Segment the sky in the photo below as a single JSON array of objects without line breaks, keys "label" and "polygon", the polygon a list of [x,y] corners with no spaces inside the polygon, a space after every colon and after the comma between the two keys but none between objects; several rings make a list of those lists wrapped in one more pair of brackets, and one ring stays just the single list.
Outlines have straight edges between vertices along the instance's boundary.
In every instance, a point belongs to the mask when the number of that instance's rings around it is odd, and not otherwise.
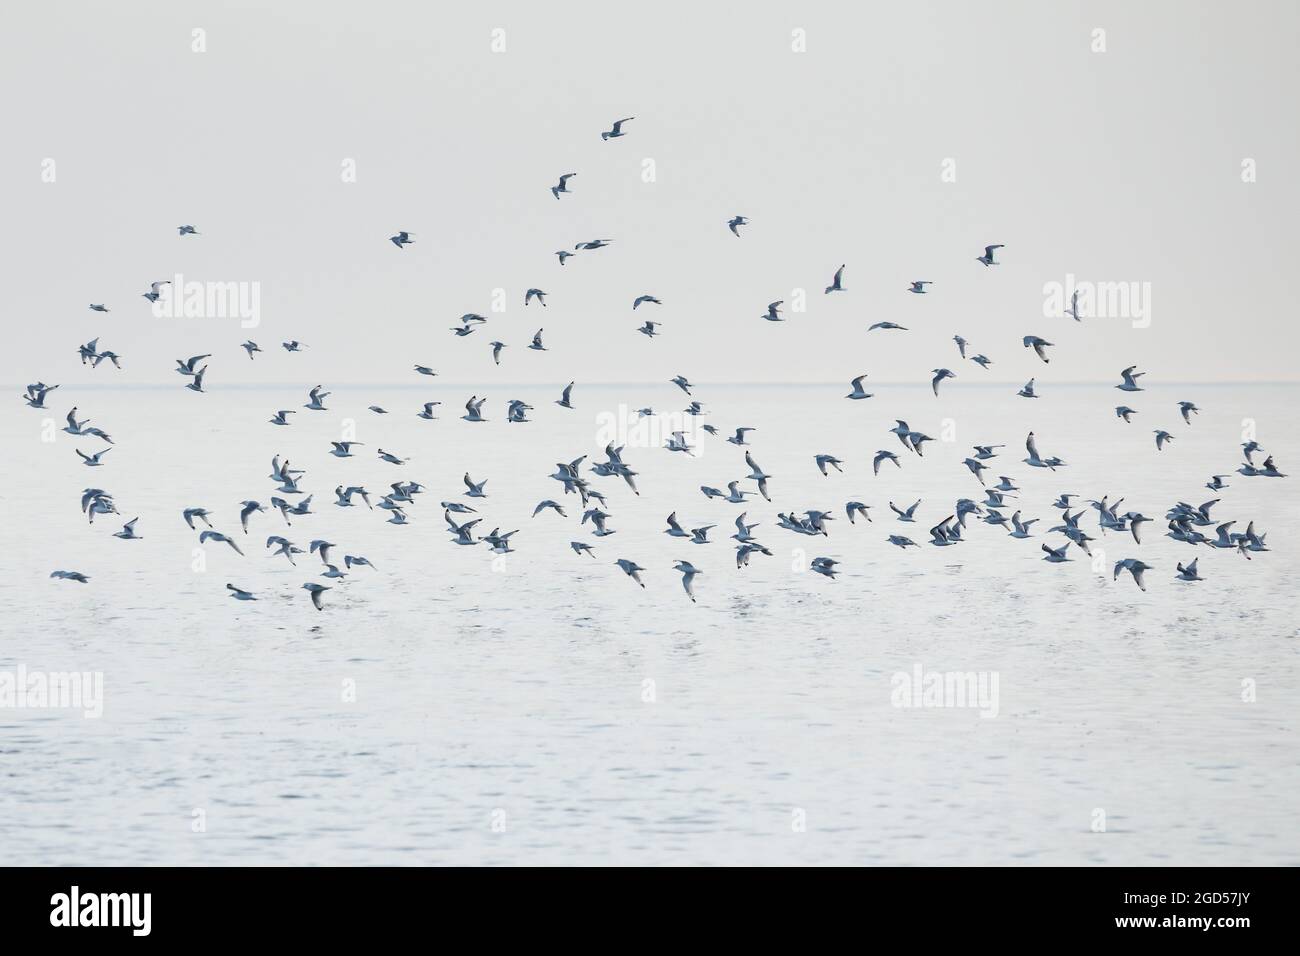
[{"label": "sky", "polygon": [[[1033,2],[652,4],[169,2],[10,4],[0,45],[4,147],[0,152],[0,245],[9,333],[0,357],[0,382],[176,383],[174,358],[211,352],[208,387],[261,382],[412,382],[414,362],[434,367],[446,384],[661,381],[680,373],[695,382],[844,381],[865,371],[873,381],[926,382],[937,365],[979,382],[1118,380],[1118,370],[1135,363],[1163,381],[1296,381],[1297,334],[1288,274],[1300,250],[1296,233],[1300,8],[1290,2]],[[259,289],[259,326],[224,317],[156,318],[140,293],[175,275]],[[1131,287],[1147,314],[1072,319],[1045,315],[1046,288],[1069,278]],[[122,356],[123,369],[82,370],[75,348],[92,337]],[[553,252],[599,236],[614,244],[558,263]],[[489,325],[462,339],[448,331],[468,311],[488,315]],[[1049,367],[1020,345],[1028,333],[1056,342]],[[986,371],[957,356],[954,333],[994,362]],[[974,261],[987,243],[1004,243],[996,268]],[[773,300],[785,300],[786,323],[759,319]],[[598,134],[628,115],[627,136],[603,142]],[[664,323],[655,340],[634,332],[646,317]],[[572,194],[555,199],[548,188],[570,171]],[[548,306],[523,304],[530,286],[548,292]],[[844,293],[821,292],[844,262]],[[248,337],[266,350],[253,362],[238,347]],[[508,343],[499,370],[491,364],[491,340]],[[725,226],[735,214],[752,220],[737,238]],[[387,240],[403,229],[417,242],[400,250]],[[934,282],[924,297],[905,291],[915,278]],[[866,331],[877,321],[899,322],[909,331]],[[277,345],[293,338],[309,347],[291,356]],[[542,327],[548,352],[525,348]],[[179,224],[195,224],[201,236],[178,237]],[[631,310],[641,293],[664,302]]]}]

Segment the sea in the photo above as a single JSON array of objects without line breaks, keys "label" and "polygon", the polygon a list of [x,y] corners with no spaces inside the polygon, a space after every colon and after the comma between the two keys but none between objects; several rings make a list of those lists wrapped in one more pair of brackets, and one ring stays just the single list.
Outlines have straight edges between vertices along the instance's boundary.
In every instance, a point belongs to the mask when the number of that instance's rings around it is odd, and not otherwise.
[{"label": "sea", "polygon": [[[462,421],[469,385],[335,385],[323,411],[303,409],[311,383],[185,391],[181,377],[166,386],[56,389],[42,411],[14,402],[0,417],[4,452],[0,488],[0,838],[10,865],[1300,865],[1300,721],[1293,543],[1300,532],[1300,479],[1240,476],[1243,442],[1256,440],[1283,473],[1300,469],[1296,384],[1162,384],[1128,396],[1106,383],[1043,386],[1037,401],[1018,398],[1015,385],[867,385],[874,399],[847,401],[848,383],[707,385],[692,389],[700,410],[672,383],[575,385],[571,409],[555,405],[563,385],[491,385],[481,423]],[[960,545],[935,547],[927,530],[984,490],[962,463],[976,445],[998,445],[985,480],[1015,485],[1004,512],[1036,520],[1025,540],[971,516]],[[1269,549],[1244,555],[1166,538],[1168,509],[1213,501],[1210,517],[1242,533],[1250,521]],[[1040,546],[1061,544],[1059,494],[1076,494],[1095,553],[1049,564]],[[375,506],[395,481],[421,484],[399,526],[380,508],[336,506],[335,486],[365,486]],[[514,531],[510,554],[453,543],[441,501],[475,507],[473,534]],[[597,537],[580,501],[550,475],[584,455],[579,468],[606,499],[608,535]],[[1091,499],[1150,516],[1141,538],[1101,530]],[[185,526],[182,509],[202,506],[244,555]],[[734,521],[742,512],[767,550],[737,568]],[[826,535],[780,529],[777,513],[830,512]],[[301,495],[282,495],[270,477],[274,456],[301,470]],[[611,441],[637,482],[590,474]],[[80,501],[87,487],[110,493],[119,513],[87,518]],[[61,432],[71,405],[115,442]],[[932,439],[915,455],[891,431],[899,417]],[[310,514],[283,518],[268,502],[311,494]],[[685,529],[713,526],[702,545],[664,533],[671,512]],[[320,539],[346,578],[329,580],[308,543]],[[733,480],[751,495],[740,505],[702,495]],[[304,549],[293,566],[264,545],[275,534]],[[1145,591],[1113,565],[1126,557],[1146,562]],[[684,558],[700,569],[692,603],[673,564]],[[755,496],[746,451],[769,477],[770,502]],[[1028,432],[1058,469],[1024,464]],[[1196,557],[1202,582],[1178,581],[1175,567]],[[510,399],[533,405],[526,422],[505,421]],[[819,556],[838,561],[833,579],[810,570]],[[618,558],[637,562],[645,588],[619,570]],[[329,585],[318,612],[302,584]],[[359,441],[348,458],[331,456],[331,441]],[[847,518],[847,501],[867,504],[871,520]],[[914,522],[899,521],[890,504],[917,505]],[[873,474],[872,457],[882,448],[899,456]],[[242,500],[268,507],[240,526]],[[364,555],[374,566],[344,569],[343,555]],[[85,573],[88,583],[49,577],[56,569]],[[267,421],[278,408],[296,411],[283,428]],[[227,583],[255,593],[256,601],[233,601]],[[1139,411],[1127,425],[1113,410],[1124,401]],[[98,468],[75,454],[107,448]],[[112,536],[134,517],[137,541]],[[663,447],[680,430],[691,452]],[[1185,424],[1178,400],[1202,409]],[[487,495],[467,498],[466,473]],[[818,453],[843,463],[821,474]],[[749,426],[745,447],[723,439]],[[567,512],[532,511],[551,498]],[[1155,428],[1175,438],[1158,452]],[[432,400],[437,420],[416,417]]]}]

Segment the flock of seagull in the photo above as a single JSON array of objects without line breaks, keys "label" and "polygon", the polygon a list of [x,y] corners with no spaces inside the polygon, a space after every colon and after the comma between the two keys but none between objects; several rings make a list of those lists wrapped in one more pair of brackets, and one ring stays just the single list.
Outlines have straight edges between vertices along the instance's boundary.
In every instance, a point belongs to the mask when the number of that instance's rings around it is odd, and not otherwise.
[{"label": "flock of seagull", "polygon": [[[999,527],[1011,538],[1029,538],[1039,518],[1025,518],[1013,503],[1018,486],[1006,475],[990,486],[984,477],[1003,445],[977,445],[963,463],[980,484],[984,499],[959,498],[946,517],[928,530],[930,547],[961,545],[969,520]],[[1120,511],[1124,499],[1086,499],[1069,492],[1053,502],[1061,517],[1046,533],[1062,535],[1058,545],[1041,544],[1044,562],[1070,562],[1071,544],[1090,557],[1093,537],[1082,521],[1093,511],[1099,531],[1131,534],[1135,546],[1141,546],[1141,528],[1154,519],[1132,510]],[[583,471],[587,455],[559,464],[551,475],[566,496],[575,495],[582,511],[579,525],[600,541],[614,534],[607,498],[592,478],[617,478],[638,496],[637,473],[623,458],[624,448],[608,444],[602,461],[594,461]],[[1246,558],[1269,549],[1251,521],[1241,533],[1211,514],[1218,497],[1197,506],[1180,501],[1166,512],[1167,537],[1192,547],[1233,550]],[[416,481],[398,480],[377,497],[364,487],[337,485],[334,505],[382,510],[391,524],[402,525],[425,487]],[[323,538],[313,539],[305,550],[278,533],[266,538],[265,551],[298,567],[296,556],[319,556],[324,580],[340,581],[357,568],[375,568],[364,555],[343,554],[341,570],[333,553],[338,546]],[[508,554],[518,529],[475,535],[482,519],[468,502],[451,499],[439,503],[453,545],[487,547],[495,554]],[[300,486],[304,472],[276,455],[268,477],[276,486],[267,503],[290,527],[294,519],[312,514],[313,495]],[[702,484],[702,495],[740,506],[757,495],[770,502],[768,475],[747,448],[743,458],[751,473],[726,484],[726,491]],[[104,467],[114,439],[71,408],[63,432],[98,443],[89,452],[75,449],[84,467]],[[225,545],[243,557],[240,540],[214,528],[208,509],[190,506],[180,516],[202,544]],[[814,538],[828,536],[832,512],[777,512],[776,528]],[[752,533],[757,526],[744,510],[734,519],[736,568],[746,568],[754,555],[774,555]],[[1285,478],[1258,442],[1248,441],[1236,474],[1246,477]],[[101,487],[87,487],[80,496],[81,511],[93,526],[96,516],[120,514],[113,495]],[[691,546],[708,546],[714,524],[683,528],[675,511],[667,516],[664,533]],[[203,394],[210,353],[175,360],[187,390]],[[77,349],[82,364],[96,370],[104,361],[121,370],[123,356],[100,346],[98,336]],[[906,455],[924,457],[924,444],[933,439],[898,419],[892,432]],[[1031,431],[1025,441],[1024,465],[1055,471],[1068,463],[1055,455],[1043,456]],[[1113,566],[1114,579],[1127,571],[1139,588],[1146,590],[1145,572],[1153,567],[1138,558],[1123,558]],[[695,578],[704,572],[687,559],[672,564],[690,601],[696,602]],[[29,384],[21,398],[32,409],[48,409],[47,400],[59,385]],[[592,239],[555,253],[561,267],[568,258],[610,246],[612,239]],[[486,316],[467,312],[451,330],[456,337],[469,337],[488,323]],[[251,518],[269,507],[251,497],[239,503],[239,521],[243,535],[249,535]],[[1127,394],[1142,392],[1142,372],[1131,366],[1122,370],[1115,388]],[[710,424],[702,430],[735,446],[748,446],[752,427],[742,426],[727,436]],[[534,407],[516,398],[506,405],[506,423],[527,423]],[[475,394],[465,404],[464,422],[484,423],[486,398]],[[1027,334],[1022,345],[1046,365],[1053,342]],[[309,389],[305,411],[326,411],[330,393],[321,384]],[[844,506],[849,523],[872,522],[870,506],[854,499]],[[646,568],[625,557],[612,563],[644,589]],[[688,415],[704,414],[689,379],[679,375],[670,380],[689,397]],[[895,521],[915,525],[920,501],[904,506],[888,502]],[[959,357],[986,368],[993,362],[983,354],[967,354],[969,342],[960,335],[953,335]],[[568,519],[564,503],[548,497],[536,505],[532,517],[549,514]],[[464,499],[486,499],[486,481],[464,474]],[[1201,582],[1197,558],[1177,564],[1176,581]],[[808,570],[834,580],[841,562],[818,556]],[[314,580],[301,584],[318,611],[330,586]],[[843,461],[829,454],[817,454],[813,462],[823,475],[842,470]],[[852,378],[846,400],[869,401],[865,374]],[[663,446],[670,452],[692,453],[686,432],[677,430]],[[901,468],[899,453],[881,448],[872,458],[873,475],[887,462]],[[550,190],[556,200],[570,194],[575,173],[564,173]],[[997,266],[1002,244],[989,244],[976,259],[986,267]],[[845,264],[840,264],[823,294],[844,293]],[[362,442],[336,441],[328,454],[351,458]],[[957,372],[937,366],[930,381],[934,395]],[[403,230],[388,238],[399,251],[416,242],[415,233]],[[629,116],[600,134],[603,141],[625,137]],[[738,214],[724,224],[738,240],[751,220]],[[885,540],[901,549],[922,546],[904,533],[891,533]],[[87,583],[90,577],[75,570],[54,570],[50,578]],[[1177,412],[1188,426],[1200,410],[1192,401],[1180,401]],[[547,307],[545,290],[528,288],[524,305]],[[554,404],[572,410],[575,383],[569,381]],[[121,540],[138,540],[136,516],[114,534]],[[593,543],[576,539],[569,544],[575,555],[595,557]],[[277,409],[268,423],[288,427],[296,409]],[[227,583],[231,599],[257,601],[255,592]],[[904,290],[914,294],[931,294],[932,281],[915,279]],[[768,304],[762,320],[784,321],[780,300]],[[379,460],[400,467],[409,459],[377,447]],[[634,298],[631,309],[663,305],[656,296],[643,294]],[[1176,439],[1165,429],[1153,429],[1157,451]],[[647,320],[635,330],[649,337],[659,336],[660,322]],[[160,280],[141,296],[156,303],[168,283]],[[909,331],[904,325],[882,320],[867,331]],[[1128,424],[1139,411],[1121,403],[1114,414]],[[1227,473],[1212,476],[1206,487],[1215,492],[1227,487]],[[1039,399],[1033,377],[1016,394],[1027,399]],[[1065,317],[1083,321],[1076,292]],[[439,402],[431,400],[417,415],[433,421]],[[241,344],[251,361],[263,349],[251,339]],[[494,364],[499,365],[505,342],[490,341]],[[545,352],[541,327],[526,348]],[[177,226],[180,238],[202,235],[193,225]],[[296,340],[280,343],[287,352],[302,352],[305,343]],[[415,363],[415,375],[436,377],[434,368]],[[105,303],[91,303],[92,312],[110,313]],[[389,414],[382,406],[370,405],[372,414]]]}]

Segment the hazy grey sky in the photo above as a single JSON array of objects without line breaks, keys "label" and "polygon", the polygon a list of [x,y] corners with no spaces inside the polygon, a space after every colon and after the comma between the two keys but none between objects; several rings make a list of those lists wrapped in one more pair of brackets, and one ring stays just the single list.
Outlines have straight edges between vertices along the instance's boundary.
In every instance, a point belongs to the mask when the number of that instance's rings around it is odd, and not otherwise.
[{"label": "hazy grey sky", "polygon": [[[75,346],[94,336],[124,356],[125,370],[98,369],[94,381],[174,382],[173,358],[212,351],[209,386],[232,382],[409,381],[417,360],[462,383],[663,380],[681,371],[695,381],[844,380],[865,370],[876,380],[926,381],[937,364],[976,380],[1103,379],[1136,362],[1161,380],[1296,379],[1293,269],[1297,256],[1297,5],[1291,2],[703,3],[160,3],[11,3],[0,39],[2,246],[8,333],[0,373],[6,383],[83,381]],[[246,331],[231,319],[156,320],[139,294],[179,272],[193,280],[260,282],[262,326]],[[1043,285],[1073,273],[1079,280],[1150,283],[1151,326],[1043,317]],[[791,300],[794,288],[808,290],[808,310],[779,325],[758,320],[770,300]],[[996,362],[988,374],[955,356],[954,332]],[[1059,343],[1047,370],[1019,342],[1029,332]],[[491,315],[491,325],[461,340],[447,330],[466,311]],[[552,252],[598,236],[616,243],[558,265]],[[990,242],[1005,243],[1002,265],[987,270],[973,259]],[[599,133],[621,116],[635,116],[624,138],[602,143]],[[647,314],[665,324],[653,342],[632,331]],[[550,307],[522,306],[529,285],[549,291]],[[237,344],[250,335],[268,351],[251,364]],[[560,202],[547,189],[565,172],[579,173]],[[848,293],[821,294],[841,262]],[[492,369],[488,341],[509,342],[501,370]],[[545,326],[548,354],[524,349],[537,327]],[[655,293],[665,306],[630,311],[637,294]],[[881,319],[910,326],[910,333],[865,332]],[[735,213],[753,220],[739,240],[724,225]],[[410,229],[419,243],[398,251],[386,237]],[[933,295],[907,295],[910,279],[934,280]],[[277,344],[295,337],[312,351],[290,357]],[[495,288],[507,289],[508,311],[489,313]],[[1257,182],[1242,182],[1244,159],[1257,162]],[[356,183],[341,181],[344,160],[356,160]],[[178,224],[194,223],[204,235],[179,239]],[[205,30],[206,52],[192,52],[194,28]],[[793,30],[805,30],[806,52],[792,51]],[[42,182],[43,160],[54,159],[56,181]],[[642,181],[643,160],[655,161],[656,182]],[[505,52],[493,53],[493,29],[504,30]],[[88,302],[107,302],[109,317],[87,311]],[[940,178],[950,157],[957,181]]]}]

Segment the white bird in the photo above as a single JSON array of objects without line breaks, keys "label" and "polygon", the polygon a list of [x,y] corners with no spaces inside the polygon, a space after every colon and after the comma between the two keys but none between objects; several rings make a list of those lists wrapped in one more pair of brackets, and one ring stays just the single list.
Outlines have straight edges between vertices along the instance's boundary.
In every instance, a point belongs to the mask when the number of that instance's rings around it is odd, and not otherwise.
[{"label": "white bird", "polygon": [[695,603],[696,599],[693,587],[693,581],[696,575],[703,573],[700,569],[695,568],[689,561],[680,560],[673,565],[674,569],[683,573],[682,584],[685,591],[692,602]]},{"label": "white bird", "polygon": [[568,173],[560,176],[558,185],[549,188],[555,199],[559,199],[561,193],[571,193],[567,186],[567,181],[577,175],[576,173]]},{"label": "white bird", "polygon": [[634,562],[624,559],[618,559],[615,563],[630,577],[644,589],[645,585],[640,576],[640,571],[646,570]]},{"label": "white bird", "polygon": [[852,392],[844,397],[856,400],[871,398],[872,394],[865,391],[863,386],[863,382],[868,375],[865,373],[856,377],[851,380]]},{"label": "white bird", "polygon": [[1047,347],[1051,347],[1055,344],[1033,335],[1025,335],[1022,340],[1025,348],[1033,348],[1035,353],[1044,363],[1048,363],[1050,360],[1045,351]]},{"label": "white bird", "polygon": [[834,291],[844,291],[842,284],[842,277],[845,266],[843,263],[835,272],[832,284],[825,288],[824,294],[828,294]]},{"label": "white bird", "polygon": [[320,585],[314,582],[308,582],[300,586],[310,592],[312,604],[318,611],[323,609],[322,604],[322,593],[332,588]]},{"label": "white bird", "polygon": [[1121,384],[1115,386],[1117,389],[1129,392],[1143,391],[1143,389],[1135,383],[1137,378],[1147,373],[1144,372],[1135,372],[1136,366],[1130,366],[1122,371],[1121,374],[1123,380]]},{"label": "white bird", "polygon": [[613,124],[611,130],[602,132],[601,137],[604,142],[610,139],[625,136],[626,134],[622,129],[623,124],[636,118],[634,117],[628,117],[617,120]]}]

